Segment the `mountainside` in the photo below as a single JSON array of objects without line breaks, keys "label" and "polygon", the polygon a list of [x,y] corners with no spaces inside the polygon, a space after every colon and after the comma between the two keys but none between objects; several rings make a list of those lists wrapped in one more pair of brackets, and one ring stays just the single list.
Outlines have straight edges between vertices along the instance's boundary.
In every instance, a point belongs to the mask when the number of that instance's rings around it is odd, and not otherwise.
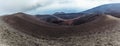
[{"label": "mountainside", "polygon": [[[66,22],[70,22],[73,21],[70,25],[78,25],[89,22],[95,20],[97,18],[97,16],[102,15],[102,14],[87,14],[87,15],[84,15],[84,14],[79,14],[79,13],[78,14],[77,13],[75,14],[75,13],[74,14],[72,13],[70,14],[69,15],[68,14],[65,15],[65,14],[57,14],[57,15],[36,15],[36,18],[40,19],[46,22],[48,22],[48,23],[58,24],[58,25],[67,25],[64,23],[66,21]],[[70,17],[74,16],[73,18],[70,18]],[[67,19],[64,19],[64,18],[67,18]],[[63,18],[63,17],[65,17]],[[68,15],[68,16],[67,15]],[[68,19],[69,18],[69,19]],[[69,24],[68,25],[69,25]]]},{"label": "mountainside", "polygon": [[[119,33],[120,25],[120,18],[118,18],[108,15],[103,15],[97,16],[97,18],[92,21],[75,26],[63,26],[51,24],[49,24],[43,21],[39,21],[39,19],[36,19],[35,16],[33,16],[25,14],[15,14],[11,15],[5,16],[0,17],[0,32],[1,30],[0,36],[0,40],[1,38],[0,43],[1,45],[10,46],[66,46],[70,45],[75,46],[109,46],[114,45],[112,46],[119,45],[120,45],[119,43],[120,37],[120,31]],[[114,43],[115,42],[117,43]]]},{"label": "mountainside", "polygon": [[85,11],[82,13],[89,14],[89,13],[92,14],[108,14],[112,15],[116,17],[120,17],[120,8],[119,10],[120,6],[120,3],[115,3],[111,4],[107,4],[93,8]]},{"label": "mountainside", "polygon": [[[54,25],[54,23],[50,23],[40,19],[40,18],[35,17],[37,16],[32,16],[27,14],[21,13],[16,13],[16,14],[5,16],[3,16],[3,20],[9,24],[11,26],[21,31],[32,35],[38,37],[37,35],[42,35],[40,34],[44,35],[48,36],[46,35],[55,36],[61,36],[65,34],[63,33],[67,34],[65,33],[69,34],[67,33],[68,31],[66,30],[69,30],[69,33],[71,32],[72,33],[74,29],[74,25],[75,27],[86,23],[88,23],[94,21],[99,18],[101,17],[99,16],[107,16],[105,15],[92,15],[84,17],[79,18],[73,21],[72,25],[59,25],[59,23],[55,23]],[[39,31],[34,31],[34,30],[38,30]],[[51,15],[50,17],[52,17]],[[78,28],[79,30],[79,27]],[[27,32],[28,31],[30,32]],[[50,33],[47,33],[48,32]],[[35,34],[32,34],[33,33]],[[57,35],[54,35],[55,34]]]},{"label": "mountainside", "polygon": [[[52,15],[59,17],[63,19],[70,19],[75,18],[79,16],[82,16],[84,14],[82,13],[55,13]],[[37,15],[35,16],[42,17],[46,17],[47,19],[48,16],[52,16],[50,15]]]},{"label": "mountainside", "polygon": [[[79,24],[82,24],[94,20],[96,17],[93,17],[93,16],[98,16],[98,15],[106,15],[106,14],[111,15],[116,17],[120,17],[120,10],[119,9],[120,8],[120,3],[113,3],[113,4],[105,4],[106,5],[99,6],[79,13],[63,13],[63,12],[61,12],[60,13],[58,12],[52,15],[36,15],[36,17],[40,18],[41,19],[43,20],[50,23],[59,24],[59,25],[64,25],[64,24],[62,24],[65,21],[57,19],[60,18],[65,20],[71,20],[69,22],[72,22],[73,21],[72,25],[79,25]],[[79,18],[77,18],[78,16]],[[75,19],[76,17],[77,19]],[[56,16],[56,17],[53,16]],[[57,17],[57,18],[56,17]]]}]

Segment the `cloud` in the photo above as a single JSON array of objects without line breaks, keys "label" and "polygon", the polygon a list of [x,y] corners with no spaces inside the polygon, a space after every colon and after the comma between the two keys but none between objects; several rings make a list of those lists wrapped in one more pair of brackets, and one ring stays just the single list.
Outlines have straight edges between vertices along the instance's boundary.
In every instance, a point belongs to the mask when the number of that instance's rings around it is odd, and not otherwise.
[{"label": "cloud", "polygon": [[33,14],[53,14],[55,12],[64,12],[68,13],[73,12],[79,12],[87,10],[100,5],[111,3],[119,3],[120,1],[118,0],[0,0],[0,14],[9,14],[17,12],[23,12]]},{"label": "cloud", "polygon": [[[30,10],[35,9],[42,6],[44,3],[43,1],[35,0],[0,0],[0,14],[2,15],[3,14],[7,14],[19,12],[24,12]],[[37,4],[40,3],[42,4]]]}]

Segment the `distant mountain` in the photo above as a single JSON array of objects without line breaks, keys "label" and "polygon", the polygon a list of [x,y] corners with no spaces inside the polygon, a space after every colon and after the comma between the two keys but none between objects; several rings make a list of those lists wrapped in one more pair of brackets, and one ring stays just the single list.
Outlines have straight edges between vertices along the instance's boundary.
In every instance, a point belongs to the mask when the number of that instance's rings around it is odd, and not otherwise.
[{"label": "distant mountain", "polygon": [[76,13],[67,13],[61,12],[57,12],[54,14],[53,15],[60,17],[64,19],[70,19],[80,16],[85,15],[96,14],[94,15],[99,14],[108,14],[113,15],[117,17],[120,17],[120,3],[113,3],[111,4],[107,4],[96,7],[82,12]]},{"label": "distant mountain", "polygon": [[56,13],[52,15],[57,16],[64,19],[70,19],[78,17],[84,15],[81,13],[60,13],[62,14],[58,13]]},{"label": "distant mountain", "polygon": [[111,4],[107,4],[100,6],[87,10],[81,13],[90,14],[107,14],[114,15],[116,17],[120,17],[120,3],[115,3]]},{"label": "distant mountain", "polygon": [[[112,4],[107,4],[93,8],[86,11],[85,11],[78,13],[71,13],[57,12],[55,14],[51,15],[37,15],[33,16],[37,19],[35,20],[41,21],[45,23],[53,24],[64,25],[78,25],[92,21],[96,19],[98,19],[96,18],[100,15],[105,15],[109,14],[116,17],[120,17],[120,12],[119,7],[120,9],[120,3],[116,3]],[[21,13],[17,13],[12,15],[26,15],[24,17],[29,15],[27,14]],[[32,16],[31,14],[30,16]]]},{"label": "distant mountain", "polygon": [[[73,20],[74,21],[74,25],[77,25],[91,21],[95,19],[96,19],[97,16],[102,15],[107,15],[105,14],[111,15],[116,17],[120,17],[120,3],[115,3],[111,4],[107,4],[96,7],[82,12],[78,13],[67,13],[61,12],[57,12],[54,14],[53,15],[63,19],[71,19],[75,18],[80,17],[79,19]],[[47,22],[49,21],[50,22],[54,20],[57,20],[58,22],[58,19],[53,19],[55,18],[50,15],[44,15],[40,17],[44,19],[42,20],[47,20],[45,19],[49,20]],[[38,16],[39,16],[39,15],[38,14]],[[51,17],[50,18],[50,16],[51,16]],[[96,16],[96,17],[95,18],[95,16]]]},{"label": "distant mountain", "polygon": [[[75,18],[79,16],[82,16],[84,14],[82,13],[54,13],[53,15],[59,17],[63,19],[70,19]],[[38,17],[49,18],[51,15],[35,15]]]}]

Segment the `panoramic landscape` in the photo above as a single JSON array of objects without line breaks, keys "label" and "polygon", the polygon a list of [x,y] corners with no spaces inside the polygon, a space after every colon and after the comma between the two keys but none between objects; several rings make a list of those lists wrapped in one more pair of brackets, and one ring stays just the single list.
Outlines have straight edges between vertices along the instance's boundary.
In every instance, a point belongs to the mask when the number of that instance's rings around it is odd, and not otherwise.
[{"label": "panoramic landscape", "polygon": [[[98,2],[98,1],[89,1],[85,0],[85,1],[80,0],[81,1],[87,3],[81,3],[87,6],[86,7],[86,8],[84,7],[76,1],[79,1],[79,0],[71,1],[59,1],[52,2],[48,1],[48,3],[47,0],[43,1],[37,0],[39,1],[33,1],[29,0],[34,4],[37,2],[37,5],[33,8],[24,8],[26,9],[21,8],[21,9],[17,7],[18,6],[6,8],[7,5],[5,5],[5,9],[3,6],[0,6],[1,10],[0,13],[0,46],[120,46],[120,9],[120,5],[119,1],[112,1],[107,0],[103,1],[103,0]],[[43,3],[45,6],[38,5],[38,3],[42,3],[43,2],[47,2],[46,4]],[[81,7],[74,6],[71,5],[75,3],[77,3],[79,4],[77,5]],[[89,4],[88,2],[92,2],[91,6],[87,7],[88,3]],[[37,9],[38,6],[41,6],[41,10],[42,9],[44,10],[39,11],[40,8]],[[57,6],[54,4],[61,5],[59,4],[63,3],[63,5],[59,6]],[[20,4],[21,4],[21,2],[28,4],[24,1],[21,1]],[[1,3],[5,1],[0,0]],[[21,5],[18,5],[24,7],[23,4]],[[30,7],[26,5],[25,5],[25,7]],[[65,10],[70,8],[71,6],[70,10]],[[68,7],[69,2],[70,2],[70,6],[69,5]],[[14,9],[14,8],[18,8],[19,9]],[[9,0],[6,4],[8,4]],[[95,4],[94,2],[95,2],[97,3]],[[50,3],[51,5],[51,6],[49,5]],[[16,2],[17,3],[20,1]],[[12,3],[14,4],[13,1]],[[81,9],[84,8],[86,9]],[[10,4],[9,6],[11,6]]]}]

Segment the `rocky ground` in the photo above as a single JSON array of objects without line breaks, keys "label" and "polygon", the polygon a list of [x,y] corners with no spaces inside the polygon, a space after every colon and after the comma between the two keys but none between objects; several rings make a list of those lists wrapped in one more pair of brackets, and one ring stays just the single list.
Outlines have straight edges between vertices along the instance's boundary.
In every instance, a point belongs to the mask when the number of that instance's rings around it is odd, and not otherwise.
[{"label": "rocky ground", "polygon": [[[89,23],[83,24],[78,26],[81,26],[79,27],[75,27],[77,28],[73,30],[78,32],[71,33],[73,34],[71,35],[66,37],[66,36],[59,37],[55,38],[55,37],[51,39],[49,36],[49,38],[45,37],[47,38],[41,38],[45,36],[38,35],[41,36],[40,38],[34,37],[30,35],[23,33],[18,30],[13,28],[8,24],[2,20],[2,16],[0,19],[0,46],[120,46],[120,19],[118,18],[117,18],[110,16],[103,16]],[[84,30],[82,31],[79,30]]]}]

